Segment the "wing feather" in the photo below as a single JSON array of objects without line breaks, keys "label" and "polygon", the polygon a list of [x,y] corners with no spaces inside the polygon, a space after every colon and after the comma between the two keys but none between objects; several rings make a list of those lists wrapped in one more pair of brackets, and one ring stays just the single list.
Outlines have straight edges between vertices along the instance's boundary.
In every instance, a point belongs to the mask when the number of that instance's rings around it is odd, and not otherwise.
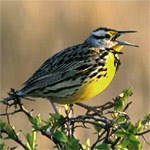
[{"label": "wing feather", "polygon": [[[20,90],[22,93],[29,93],[33,91],[34,90],[46,87],[48,86],[51,87],[56,84],[59,83],[66,81],[71,78],[73,80],[80,72],[80,74],[86,72],[91,68],[92,68],[95,63],[95,58],[98,57],[97,51],[93,51],[92,49],[92,53],[91,53],[89,48],[84,46],[83,45],[77,45],[66,49],[58,53],[46,60],[40,68],[24,83],[24,87]],[[69,83],[72,84],[72,83],[73,82]],[[88,48],[89,50],[86,49]]]}]

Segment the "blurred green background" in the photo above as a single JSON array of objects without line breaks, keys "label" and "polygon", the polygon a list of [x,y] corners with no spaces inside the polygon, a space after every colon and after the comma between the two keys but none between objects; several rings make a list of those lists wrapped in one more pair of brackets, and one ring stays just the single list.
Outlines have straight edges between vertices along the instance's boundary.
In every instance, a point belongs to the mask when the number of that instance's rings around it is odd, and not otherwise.
[{"label": "blurred green background", "polygon": [[[149,99],[150,95],[150,79],[149,81],[150,73],[150,43],[149,45],[150,37],[150,0],[141,0],[123,1],[119,0],[79,1],[34,1],[20,1],[6,1],[2,0],[1,3],[1,91],[2,97],[5,97],[10,88],[20,89],[23,82],[29,78],[32,74],[48,57],[65,48],[83,42],[91,32],[93,30],[99,27],[107,27],[122,30],[137,30],[139,33],[122,36],[122,39],[139,45],[139,48],[129,47],[124,47],[123,51],[124,55],[120,55],[122,64],[111,84],[105,91],[94,98],[84,103],[92,105],[99,105],[105,103],[118,94],[125,88],[133,87],[134,95],[130,98],[133,102],[128,111],[131,116],[131,119],[135,121],[143,117],[144,112],[149,112],[150,108],[150,103]],[[48,101],[44,99],[37,99],[37,102],[23,101],[24,104],[29,110],[34,108],[34,115],[40,113],[42,118],[44,119],[48,118],[48,114],[53,111]],[[11,121],[13,125],[16,125],[17,129],[21,129],[27,132],[31,131],[31,128],[25,116],[20,114],[11,117]],[[47,149],[52,147],[52,143],[48,140],[38,134],[38,149]],[[76,135],[81,138],[83,143],[84,143],[87,138],[92,137],[88,130],[83,131],[77,131]],[[16,145],[13,141],[9,141],[9,144]],[[75,113],[78,112],[79,107],[76,107]],[[5,108],[1,107],[3,112]]]}]

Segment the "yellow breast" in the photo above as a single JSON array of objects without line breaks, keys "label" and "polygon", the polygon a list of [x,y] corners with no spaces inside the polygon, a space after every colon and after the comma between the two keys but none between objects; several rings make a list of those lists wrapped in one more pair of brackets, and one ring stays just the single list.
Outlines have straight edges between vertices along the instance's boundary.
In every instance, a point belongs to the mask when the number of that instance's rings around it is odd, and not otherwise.
[{"label": "yellow breast", "polygon": [[61,99],[54,98],[54,101],[57,103],[61,103],[63,104],[68,103],[72,103],[79,102],[85,100],[87,100],[97,95],[103,91],[110,83],[112,80],[114,76],[116,71],[116,67],[114,65],[114,59],[115,61],[114,54],[110,52],[109,53],[106,57],[105,65],[104,68],[107,68],[107,71],[103,72],[98,72],[98,74],[92,78],[89,78],[89,76],[86,80],[87,82],[83,84],[75,94],[69,97]]}]

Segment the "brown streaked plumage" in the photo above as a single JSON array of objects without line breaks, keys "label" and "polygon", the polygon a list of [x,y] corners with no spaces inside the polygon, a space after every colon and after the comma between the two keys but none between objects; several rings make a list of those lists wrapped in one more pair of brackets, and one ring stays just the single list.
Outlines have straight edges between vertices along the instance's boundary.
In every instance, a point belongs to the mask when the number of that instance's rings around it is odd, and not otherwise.
[{"label": "brown streaked plumage", "polygon": [[53,99],[54,102],[59,103],[73,103],[91,98],[104,90],[109,84],[113,78],[116,71],[120,63],[118,55],[123,46],[124,45],[137,46],[128,42],[117,41],[117,39],[121,34],[128,33],[132,33],[136,31],[119,31],[112,29],[104,28],[100,28],[93,31],[91,35],[81,44],[76,45],[63,50],[46,60],[43,64],[24,84],[23,88],[17,92],[17,95],[22,96],[44,97]]}]

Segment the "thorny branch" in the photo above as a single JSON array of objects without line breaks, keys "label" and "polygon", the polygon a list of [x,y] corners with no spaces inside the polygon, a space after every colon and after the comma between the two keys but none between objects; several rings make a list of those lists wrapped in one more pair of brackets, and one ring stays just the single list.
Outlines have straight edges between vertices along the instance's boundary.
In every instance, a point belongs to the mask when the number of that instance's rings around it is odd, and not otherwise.
[{"label": "thorny branch", "polygon": [[[100,142],[104,143],[109,144],[111,148],[115,148],[116,145],[121,141],[121,137],[117,137],[114,141],[113,138],[115,133],[120,129],[121,129],[124,124],[130,121],[130,118],[125,111],[127,110],[132,103],[130,100],[130,102],[126,104],[126,106],[122,108],[122,111],[118,111],[114,110],[114,106],[115,108],[121,100],[121,96],[117,96],[116,98],[111,101],[99,106],[89,106],[85,104],[81,103],[77,103],[75,104],[86,110],[85,114],[74,117],[74,115],[70,116],[73,112],[74,110],[72,105],[68,110],[65,110],[65,115],[63,121],[54,129],[56,130],[60,128],[64,129],[63,130],[69,138],[74,137],[75,130],[80,127],[84,128],[88,128],[89,124],[93,126],[99,130],[95,142],[91,145],[91,149],[93,150]],[[25,108],[21,102],[21,98],[25,97],[18,97],[15,93],[17,92],[13,89],[10,89],[12,90],[8,93],[9,97],[4,99],[1,101],[6,107],[5,113],[0,114],[0,116],[7,116],[8,123],[11,127],[11,125],[9,117],[20,112],[24,113],[27,117],[29,119],[35,119],[32,115],[33,110],[29,111]],[[37,130],[43,135],[47,137],[49,139],[55,144],[56,148],[60,150],[64,148],[63,147],[61,143],[56,139],[51,132],[42,128],[39,128],[35,130]],[[21,141],[14,130],[15,137],[13,140],[20,144],[24,149],[28,149],[25,144]],[[150,132],[150,129],[149,129],[142,132],[138,132],[134,135],[141,136],[142,136],[146,143],[150,145],[146,138],[145,139],[144,135]],[[119,123],[115,122],[115,121],[117,117],[110,117],[110,115],[114,116],[114,114],[118,116],[119,117],[124,117],[125,121],[123,123]],[[15,107],[14,111],[8,113],[8,109],[13,106]],[[147,121],[150,121],[150,118],[149,118],[145,120],[145,125]],[[82,145],[80,143],[80,149],[83,149]],[[1,132],[7,134],[5,131],[1,130]],[[30,100],[32,100],[27,98],[26,98],[24,99]]]}]

